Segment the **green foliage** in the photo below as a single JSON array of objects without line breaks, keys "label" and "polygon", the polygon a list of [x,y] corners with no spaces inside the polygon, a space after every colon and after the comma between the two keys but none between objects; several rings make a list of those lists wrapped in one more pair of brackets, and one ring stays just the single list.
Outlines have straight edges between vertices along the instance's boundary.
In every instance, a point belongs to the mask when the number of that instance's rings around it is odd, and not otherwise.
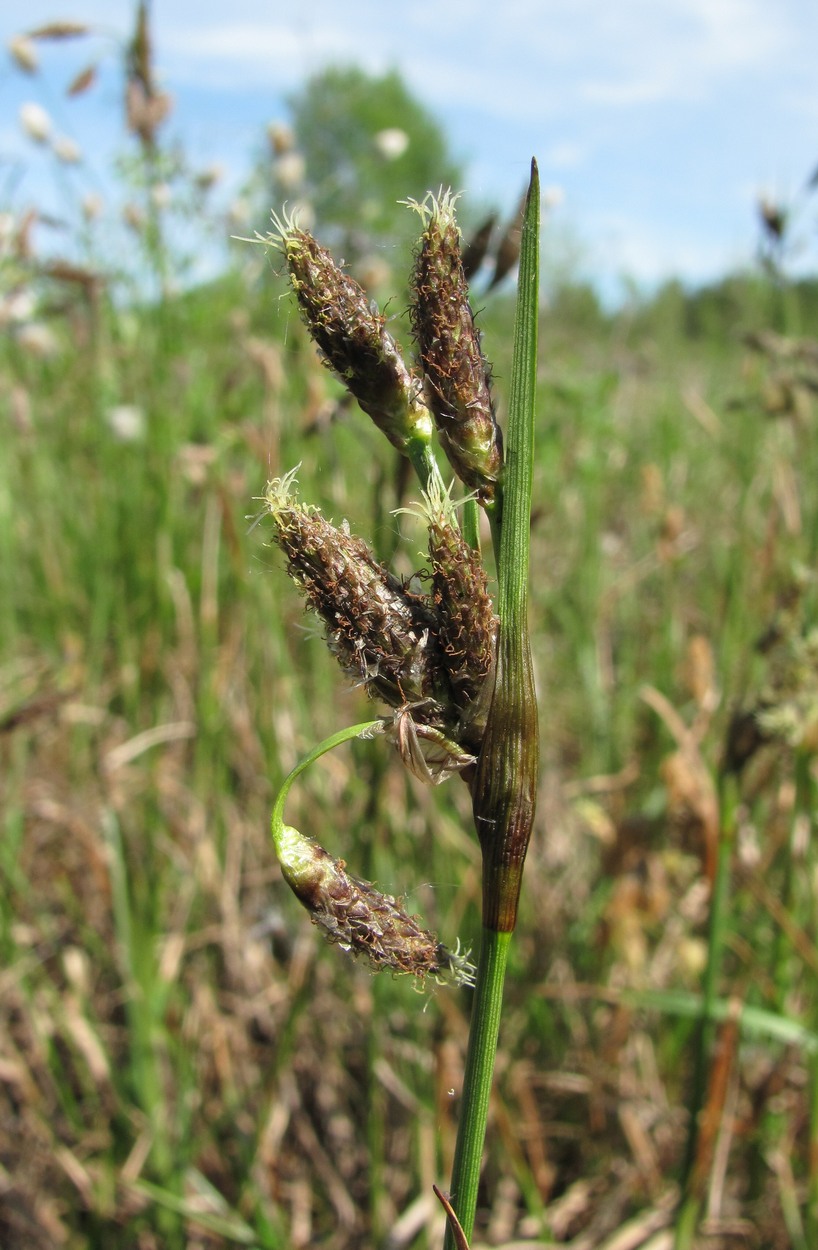
[{"label": "green foliage", "polygon": [[[775,283],[753,272],[739,272],[694,289],[688,289],[677,279],[668,280],[650,297],[639,302],[633,311],[634,323],[640,333],[669,340],[680,337],[721,345],[734,340],[741,335],[766,329],[781,333],[806,333],[818,323],[818,281],[807,279],[790,283]],[[566,298],[577,299],[578,288],[569,285]]]},{"label": "green foliage", "polygon": [[[339,391],[248,249],[224,279],[179,296],[172,230],[139,236],[162,298],[122,301],[92,271],[44,275],[23,234],[3,268],[6,291],[31,291],[34,312],[0,341],[0,1239],[4,1250],[100,1250],[112,1246],[352,1250],[412,1236],[420,1249],[440,1237],[417,1197],[447,1175],[466,1032],[466,1004],[452,994],[425,1004],[403,981],[376,979],[316,943],[273,863],[266,827],[274,790],[314,741],[373,712],[362,690],[345,688],[251,517],[266,480],[298,464],[303,493],[337,521],[380,535],[407,577],[418,568],[419,534],[391,511],[405,501],[405,480],[377,431],[339,403]],[[661,1216],[681,1174],[692,1087],[705,1095],[708,1129],[721,1125],[709,1242],[750,1227],[765,1250],[818,1245],[818,1015],[816,1011],[816,725],[801,660],[814,654],[818,521],[817,284],[783,282],[742,275],[697,293],[670,285],[652,300],[606,317],[590,291],[561,283],[543,320],[537,376],[530,619],[545,761],[503,1016],[494,1137],[483,1157],[477,1237],[611,1245],[636,1209]],[[287,815],[444,934],[477,935],[480,857],[466,787],[452,779],[430,798],[377,743],[354,742],[300,784]],[[460,178],[394,83],[348,133],[334,116],[344,161],[325,153],[323,222],[361,248],[413,224],[392,202]],[[709,871],[720,831],[724,904],[705,988],[718,1061],[691,1071],[690,1043],[701,1014]],[[510,298],[490,294],[479,320],[494,359],[498,413],[504,423],[511,370]],[[371,136],[394,125],[411,135],[405,156],[378,165]],[[337,70],[327,76],[349,101],[366,76]],[[695,1223],[708,1169],[704,1151],[688,1208]],[[170,173],[159,151],[133,187]],[[368,195],[377,202],[357,244],[353,234]]]},{"label": "green foliage", "polygon": [[[378,458],[381,435],[351,412],[315,423],[336,392],[280,303],[237,275],[162,304],[122,309],[104,302],[94,338],[81,303],[72,310],[72,338],[54,320],[59,356],[37,361],[11,338],[3,344],[0,590],[3,842],[0,857],[0,937],[6,970],[2,1050],[41,1091],[47,1130],[26,1102],[4,1102],[0,1152],[21,1210],[38,1195],[56,1195],[71,1250],[158,1235],[172,1249],[205,1225],[218,1237],[289,1250],[292,1212],[275,1194],[305,1184],[316,1239],[384,1235],[423,1182],[411,1158],[427,1158],[440,1124],[451,1150],[449,1081],[436,1102],[428,1071],[441,1023],[401,982],[374,982],[303,934],[266,842],[271,791],[315,739],[372,712],[362,693],[343,689],[322,643],[301,629],[301,602],[284,586],[278,559],[244,523],[268,476],[300,462],[303,494],[360,529],[392,506],[395,472]],[[698,1004],[682,953],[702,942],[696,821],[672,793],[664,773],[676,741],[641,693],[652,686],[696,729],[700,760],[716,771],[733,707],[765,684],[766,655],[756,651],[795,561],[814,567],[816,446],[809,393],[798,417],[769,416],[761,399],[775,363],[728,334],[689,339],[670,318],[591,322],[581,300],[543,318],[538,383],[530,612],[549,780],[529,858],[501,1045],[502,1100],[537,1142],[537,1115],[560,1129],[548,1146],[558,1184],[631,1166],[613,1117],[590,1134],[583,1080],[615,1107],[650,1097],[637,1056],[651,1053],[670,1109],[658,1117],[671,1176],[681,1160],[689,1023],[657,993],[687,993]],[[406,902],[441,933],[476,933],[479,847],[462,833],[469,816],[466,788],[451,780],[428,807],[377,743],[358,743],[293,794],[292,818],[388,891],[415,887]],[[717,1020],[733,992],[790,1032],[817,1030],[809,997],[812,843],[789,838],[814,808],[799,780],[794,814],[781,800],[807,766],[770,745],[745,791],[747,854],[757,836],[763,859],[735,874],[732,928]],[[756,1070],[781,1072],[777,1104],[736,1148],[745,1210],[782,1250],[779,1181],[769,1174],[769,1151],[791,1136],[798,1185],[805,1178],[804,1049],[783,1050],[768,1028],[747,1034],[753,1063],[738,1070],[744,1097],[765,1098]],[[549,1194],[528,1144],[518,1158],[490,1146],[484,1174],[488,1196],[501,1176],[518,1186],[529,1214]],[[481,320],[496,357],[501,421],[510,378],[507,301],[500,295]],[[313,1160],[315,1134],[328,1140],[342,1120],[347,1227],[338,1233],[338,1181]],[[113,401],[139,404],[143,433],[126,442],[111,423]],[[606,997],[622,986],[656,992],[627,1023]],[[703,693],[689,675],[691,641],[709,644],[714,677]],[[68,1149],[88,1172],[82,1206],[59,1161]],[[599,1000],[575,1001],[572,979],[601,987]],[[772,893],[788,911],[784,929],[762,900]],[[416,568],[417,534],[398,553],[406,568]],[[575,1075],[566,1090],[544,1075],[560,1067]],[[455,1049],[462,1038],[459,1009],[449,1001]],[[108,1067],[90,1072],[95,1038]]]}]

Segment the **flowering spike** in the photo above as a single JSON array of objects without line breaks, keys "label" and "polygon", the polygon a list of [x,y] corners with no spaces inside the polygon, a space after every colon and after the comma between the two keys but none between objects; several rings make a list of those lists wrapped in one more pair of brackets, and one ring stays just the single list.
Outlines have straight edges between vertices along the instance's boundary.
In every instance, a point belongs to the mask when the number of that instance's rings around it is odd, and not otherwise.
[{"label": "flowering spike", "polygon": [[423,504],[412,510],[418,512],[427,525],[433,603],[438,619],[438,642],[454,700],[461,717],[458,740],[472,749],[479,750],[487,707],[486,680],[493,667],[497,628],[497,622],[488,588],[488,580],[478,552],[466,542],[458,525],[451,491],[434,481],[423,495]]},{"label": "flowering spike", "polygon": [[461,243],[454,208],[457,197],[447,191],[436,198],[429,196],[421,205],[411,203],[425,222],[413,275],[412,325],[426,379],[426,397],[433,414],[442,445],[455,472],[485,507],[493,504],[497,494],[497,484],[502,468],[502,444],[491,397],[489,369],[481,351],[479,335],[475,327],[461,255]]},{"label": "flowering spike", "polygon": [[468,545],[456,521],[450,495],[432,487],[425,496],[434,605],[440,617],[439,640],[455,697],[461,707],[466,707],[477,697],[493,664],[497,622],[489,593],[487,576],[478,552]]},{"label": "flowering spike", "polygon": [[330,254],[307,231],[300,229],[292,217],[272,215],[275,231],[264,240],[282,252],[288,268],[290,281],[307,328],[328,362],[366,413],[399,451],[415,460],[423,448],[428,455],[433,426],[431,415],[422,398],[419,381],[411,375],[392,336],[386,330],[384,317],[375,310],[360,285],[338,266]]},{"label": "flowering spike", "polygon": [[435,616],[421,595],[414,594],[376,560],[366,542],[329,523],[317,509],[300,503],[291,492],[294,473],[269,483],[265,498],[275,525],[274,539],[288,558],[288,572],[301,587],[310,606],[326,623],[329,644],[342,666],[366,685],[370,694],[397,708],[412,704],[417,719],[444,725],[445,717],[439,696],[447,693],[435,641]]},{"label": "flowering spike", "polygon": [[277,853],[283,876],[316,925],[321,928],[329,941],[356,956],[364,956],[375,971],[389,969],[396,974],[411,974],[422,985],[429,976],[440,982],[468,985],[474,984],[474,970],[466,955],[448,950],[433,933],[421,927],[417,919],[406,912],[398,899],[377,890],[372,884],[348,874],[344,862],[333,857],[315,841],[290,826],[282,825],[274,831]]}]

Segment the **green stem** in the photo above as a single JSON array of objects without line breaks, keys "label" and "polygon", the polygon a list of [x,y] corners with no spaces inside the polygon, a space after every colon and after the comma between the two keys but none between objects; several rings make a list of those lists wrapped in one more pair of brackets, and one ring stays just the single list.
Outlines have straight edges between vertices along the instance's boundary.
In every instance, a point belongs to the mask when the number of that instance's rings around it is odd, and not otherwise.
[{"label": "green stem", "polygon": [[283,816],[284,806],[292,784],[305,769],[327,752],[352,739],[372,736],[383,729],[383,721],[373,720],[348,727],[328,737],[319,744],[294,767],[282,784],[275,801],[271,816],[271,825],[274,842],[277,844],[284,823]]},{"label": "green stem", "polygon": [[[468,1241],[473,1229],[500,1022],[507,955],[515,925],[523,867],[535,811],[538,764],[538,723],[528,631],[527,608],[537,352],[539,248],[539,177],[534,161],[523,226],[502,496],[489,512],[498,570],[498,640],[493,693],[483,742],[472,787],[473,810],[483,858],[483,932],[472,1011],[460,1118],[451,1185],[453,1210]],[[449,1223],[443,1250],[456,1250],[455,1233]]]},{"label": "green stem", "polygon": [[818,1245],[818,1055],[813,1054],[810,1059],[808,1070],[809,1078],[809,1097],[810,1101],[809,1114],[808,1162],[807,1204],[806,1211],[806,1233],[808,1244],[813,1246]]},{"label": "green stem", "polygon": [[[470,1021],[470,1029],[463,1088],[463,1103],[454,1160],[451,1185],[452,1206],[467,1237],[471,1237],[475,1216],[482,1158],[501,1015],[506,963],[512,934],[484,928]],[[443,1250],[456,1250],[453,1232],[448,1225]]]},{"label": "green stem", "polygon": [[408,443],[406,453],[418,478],[422,489],[428,493],[431,484],[433,480],[443,488],[443,481],[438,464],[429,442],[420,438],[416,438]]},{"label": "green stem", "polygon": [[499,620],[494,686],[484,737],[472,786],[473,813],[483,855],[483,925],[502,931],[514,931],[525,857],[534,818],[538,769],[538,715],[528,628],[528,589],[530,554],[530,524],[534,459],[539,295],[539,177],[534,160],[523,222],[504,462],[495,507],[489,512],[498,574],[497,612]]},{"label": "green stem", "polygon": [[481,547],[479,529],[479,507],[475,499],[471,498],[465,502],[463,509],[462,530],[466,543],[474,550],[479,552]]},{"label": "green stem", "polygon": [[[812,1054],[808,1065],[809,1121],[807,1156],[807,1190],[805,1224],[806,1243],[812,1246],[818,1245],[818,1054]],[[800,813],[809,821],[809,840],[806,860],[800,866],[803,880],[815,880],[814,849],[816,845],[816,785],[811,766],[813,756],[805,749],[801,749],[796,759],[796,814]],[[796,867],[793,854],[789,855],[787,863],[791,892],[787,905],[794,905]],[[810,1023],[814,1029],[816,1025],[816,1011],[814,1007]],[[814,921],[811,933],[815,939]]]}]

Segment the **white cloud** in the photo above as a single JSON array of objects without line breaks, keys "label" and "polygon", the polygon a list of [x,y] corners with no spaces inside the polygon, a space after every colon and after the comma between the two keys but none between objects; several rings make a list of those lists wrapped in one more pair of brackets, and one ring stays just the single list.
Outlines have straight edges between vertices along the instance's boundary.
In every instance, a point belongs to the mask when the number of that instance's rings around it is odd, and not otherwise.
[{"label": "white cloud", "polygon": [[758,0],[667,0],[659,6],[649,0],[628,0],[610,11],[590,42],[588,61],[594,70],[581,76],[580,95],[587,101],[604,105],[630,107],[663,100],[693,100],[707,97],[722,81],[738,72],[762,71],[775,63],[791,42],[795,31],[782,5],[774,9]]},{"label": "white cloud", "polygon": [[[222,4],[176,0],[176,4],[157,8],[157,50],[174,77],[200,78],[204,63],[224,88],[266,85],[278,92],[329,62],[353,62],[377,73],[396,63],[433,107],[472,103],[477,110],[507,117],[534,112],[562,114],[579,105],[631,108],[661,100],[687,100],[705,97],[725,75],[762,69],[777,60],[794,39],[808,36],[796,26],[797,0],[786,0],[774,6],[759,0],[622,0],[615,7],[600,0],[553,0],[547,7],[533,0],[508,0],[502,8],[489,0],[418,0],[406,7],[361,0],[342,6],[322,0],[269,17],[262,0],[234,0],[227,19]],[[425,33],[432,28],[436,37],[431,45]]]},{"label": "white cloud", "polygon": [[644,77],[586,80],[581,83],[579,94],[585,102],[606,107],[632,107],[656,102],[678,95],[679,89],[674,74],[659,75],[658,73]]},{"label": "white cloud", "polygon": [[796,28],[788,21],[784,6],[762,3],[758,0],[678,0],[680,6],[698,26],[702,37],[702,55],[706,63],[724,70],[742,69],[767,64],[782,52],[796,34]]},{"label": "white cloud", "polygon": [[201,82],[205,71],[212,85],[214,70],[221,88],[245,90],[249,87],[267,86],[274,92],[289,88],[318,65],[334,60],[362,61],[356,52],[354,36],[342,28],[320,27],[306,34],[295,22],[290,26],[264,22],[200,24],[198,29],[169,28],[162,41],[161,47],[164,60],[172,60],[174,80]]}]

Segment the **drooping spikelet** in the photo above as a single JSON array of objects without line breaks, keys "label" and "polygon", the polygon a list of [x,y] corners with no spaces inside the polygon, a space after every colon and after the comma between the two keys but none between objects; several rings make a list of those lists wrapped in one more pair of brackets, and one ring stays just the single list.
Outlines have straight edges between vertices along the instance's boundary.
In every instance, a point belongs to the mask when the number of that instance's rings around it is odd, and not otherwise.
[{"label": "drooping spikelet", "polygon": [[468,282],[477,273],[487,256],[490,242],[497,220],[496,212],[491,212],[484,220],[462,250],[462,261],[464,276]]},{"label": "drooping spikelet", "polygon": [[434,934],[422,927],[416,918],[408,914],[396,898],[380,892],[371,884],[347,873],[344,861],[333,857],[315,841],[290,826],[284,825],[274,832],[277,855],[285,880],[330,942],[357,956],[364,956],[375,971],[387,969],[396,974],[411,974],[422,984],[427,977],[463,985],[473,984],[474,970],[467,957],[445,947]]},{"label": "drooping spikelet", "polygon": [[461,256],[460,235],[454,212],[455,197],[448,191],[438,199],[429,196],[421,205],[413,204],[425,222],[412,279],[412,324],[425,376],[426,399],[431,407],[442,446],[456,474],[484,505],[491,505],[496,495],[497,483],[502,467],[502,445],[491,398],[488,367],[481,351],[479,335],[475,326]]},{"label": "drooping spikelet", "polygon": [[286,218],[283,222],[274,215],[275,232],[266,240],[279,248],[285,257],[292,286],[307,328],[331,368],[335,371],[362,408],[399,451],[410,456],[413,444],[430,445],[433,426],[431,415],[423,399],[420,381],[412,376],[393,337],[386,330],[384,317],[375,310],[360,285],[337,265],[330,253],[308,233]]}]

